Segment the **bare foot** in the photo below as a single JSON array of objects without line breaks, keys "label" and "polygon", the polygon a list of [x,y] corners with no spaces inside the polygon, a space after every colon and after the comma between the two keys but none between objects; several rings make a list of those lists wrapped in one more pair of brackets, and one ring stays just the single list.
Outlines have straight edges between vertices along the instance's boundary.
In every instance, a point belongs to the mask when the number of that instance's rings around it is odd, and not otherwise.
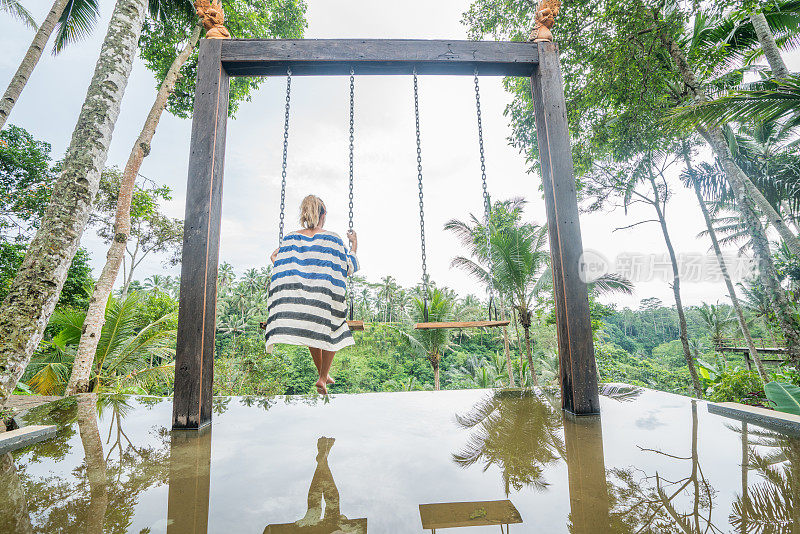
[{"label": "bare foot", "polygon": [[319,379],[316,383],[315,385],[317,390],[319,394],[327,395],[328,391],[325,383],[326,382],[321,379]]},{"label": "bare foot", "polygon": [[318,439],[318,453],[324,455],[322,456],[327,456],[331,449],[335,441],[335,438],[329,438],[323,436]]},{"label": "bare foot", "polygon": [[336,383],[334,379],[328,375],[326,382],[327,385],[331,385]]}]

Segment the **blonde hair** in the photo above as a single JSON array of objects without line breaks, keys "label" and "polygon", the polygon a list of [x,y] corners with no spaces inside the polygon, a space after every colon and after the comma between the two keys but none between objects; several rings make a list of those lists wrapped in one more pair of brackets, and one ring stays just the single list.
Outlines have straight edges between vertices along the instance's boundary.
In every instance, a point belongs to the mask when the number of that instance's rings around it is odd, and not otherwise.
[{"label": "blonde hair", "polygon": [[308,195],[302,200],[300,208],[300,223],[303,228],[310,229],[314,228],[318,226],[322,215],[326,212],[325,204],[320,198],[314,195]]}]

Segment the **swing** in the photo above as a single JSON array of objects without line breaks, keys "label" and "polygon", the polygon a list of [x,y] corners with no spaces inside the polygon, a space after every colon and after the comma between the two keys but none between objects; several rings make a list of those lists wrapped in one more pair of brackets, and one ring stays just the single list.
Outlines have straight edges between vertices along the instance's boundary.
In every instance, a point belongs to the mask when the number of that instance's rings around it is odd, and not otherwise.
[{"label": "swing", "polygon": [[[428,299],[429,288],[427,270],[423,191],[423,183],[419,110],[418,80],[416,69],[413,69],[413,78],[419,202],[423,292],[423,312],[424,322],[416,323],[413,328],[423,330],[499,327],[510,325],[510,320],[497,320],[497,312],[495,307],[495,317],[492,321],[494,293],[493,268],[491,254],[489,254],[489,320],[483,321],[441,322],[429,322]],[[289,123],[291,96],[291,68],[288,67],[286,96],[281,180],[281,194],[279,222],[279,242],[283,240],[285,213],[285,198],[287,167]],[[487,187],[479,86],[477,66],[474,71],[474,77],[481,170],[486,227],[486,243],[490,245],[490,221],[491,205]],[[354,185],[354,69],[350,67],[349,166],[349,230],[353,231]],[[354,320],[354,294],[352,286],[352,276],[348,275],[349,309],[347,324],[351,330],[364,330],[364,321]],[[262,322],[259,327],[266,330],[266,322]]]},{"label": "swing", "polygon": [[428,297],[429,290],[426,260],[426,248],[423,191],[423,184],[419,108],[418,85],[416,68],[413,72],[413,81],[415,116],[419,204],[423,294],[423,314],[424,322],[416,323],[414,328],[420,330],[473,328],[482,327],[498,327],[510,325],[510,320],[497,320],[497,312],[495,307],[495,320],[491,320],[494,296],[493,264],[491,252],[490,232],[490,224],[491,204],[487,186],[479,88],[478,71],[477,66],[474,71],[478,134],[486,231],[486,241],[489,252],[488,257],[489,291],[490,295],[488,312],[489,320],[485,321],[445,322],[429,322]]},{"label": "swing", "polygon": [[562,73],[556,44],[549,42],[460,41],[456,40],[319,39],[205,39],[198,44],[197,79],[189,156],[181,278],[181,307],[177,328],[172,429],[202,429],[211,422],[215,342],[212,334],[217,302],[217,273],[221,231],[227,122],[231,81],[237,77],[283,75],[290,64],[294,74],[311,76],[348,75],[351,66],[365,74],[410,75],[414,66],[421,75],[470,75],[477,65],[481,74],[529,79],[542,172],[541,176],[553,265],[555,316],[559,329],[560,374],[562,409],[580,416],[600,413],[589,303],[585,284],[580,277],[580,258],[583,251]]},{"label": "swing", "polygon": [[[283,143],[281,178],[281,188],[279,222],[279,243],[283,241],[285,214],[285,199],[287,168],[290,110],[291,100],[291,80],[292,72],[290,66],[287,70],[287,79],[285,103],[285,113]],[[350,71],[350,118],[349,141],[349,230],[353,230],[353,204],[354,154],[354,70],[351,66]],[[346,322],[351,331],[364,331],[364,321],[353,319],[353,306],[354,302],[352,286],[352,277],[348,274],[349,308],[349,318]],[[268,322],[260,322],[259,325],[262,330],[266,330]]]}]

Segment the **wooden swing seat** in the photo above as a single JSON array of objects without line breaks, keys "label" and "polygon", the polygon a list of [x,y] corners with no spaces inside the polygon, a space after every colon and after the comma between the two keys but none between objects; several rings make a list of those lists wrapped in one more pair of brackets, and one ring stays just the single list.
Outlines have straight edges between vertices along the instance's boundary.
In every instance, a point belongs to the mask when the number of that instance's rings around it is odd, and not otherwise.
[{"label": "wooden swing seat", "polygon": [[[351,331],[364,331],[364,321],[358,320],[348,320],[347,323]],[[259,325],[260,329],[266,330],[267,324],[266,322],[260,322]]]},{"label": "wooden swing seat", "polygon": [[416,323],[414,326],[415,329],[423,330],[438,329],[452,329],[496,327],[506,326],[510,324],[510,320],[506,320],[502,321],[478,321],[456,322],[432,322]]}]

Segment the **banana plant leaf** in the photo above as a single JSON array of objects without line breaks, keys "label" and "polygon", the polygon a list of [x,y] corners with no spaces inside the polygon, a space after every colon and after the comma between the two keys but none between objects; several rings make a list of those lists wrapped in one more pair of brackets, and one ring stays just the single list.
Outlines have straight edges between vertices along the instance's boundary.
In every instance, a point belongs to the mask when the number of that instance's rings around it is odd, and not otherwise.
[{"label": "banana plant leaf", "polygon": [[773,381],[765,385],[765,392],[767,397],[771,402],[776,410],[796,415],[800,415],[800,387],[787,383]]}]

